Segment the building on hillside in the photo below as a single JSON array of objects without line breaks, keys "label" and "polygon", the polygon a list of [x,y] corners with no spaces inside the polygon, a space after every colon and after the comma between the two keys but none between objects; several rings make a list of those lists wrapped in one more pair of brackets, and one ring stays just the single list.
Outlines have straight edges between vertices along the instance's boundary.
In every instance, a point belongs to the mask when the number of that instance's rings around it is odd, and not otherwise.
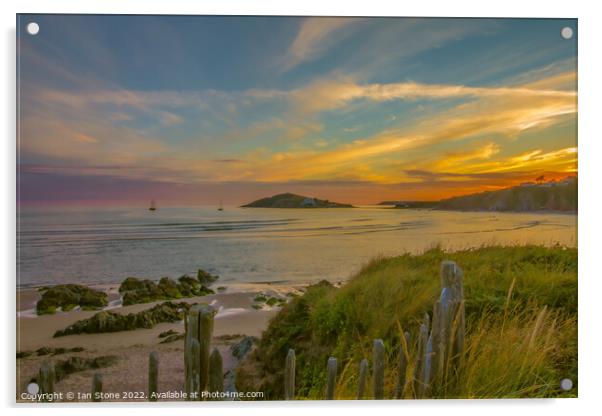
[{"label": "building on hillside", "polygon": [[301,206],[304,207],[315,207],[316,205],[316,203],[315,198],[306,198],[302,201]]}]

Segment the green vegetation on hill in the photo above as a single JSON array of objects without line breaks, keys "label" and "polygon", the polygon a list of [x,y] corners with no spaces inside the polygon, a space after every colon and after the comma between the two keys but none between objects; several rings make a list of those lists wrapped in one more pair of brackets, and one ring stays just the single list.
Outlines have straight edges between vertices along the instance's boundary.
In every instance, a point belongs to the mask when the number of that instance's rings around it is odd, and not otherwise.
[{"label": "green vegetation on hill", "polygon": [[419,255],[406,254],[396,257],[374,259],[343,287],[337,288],[325,281],[309,287],[305,294],[292,300],[270,323],[253,353],[244,360],[237,372],[237,385],[240,391],[264,391],[267,399],[283,399],[283,365],[289,348],[295,349],[297,361],[296,397],[323,399],[326,379],[326,364],[329,356],[338,357],[337,399],[350,399],[355,397],[357,385],[357,368],[361,359],[366,358],[371,362],[373,339],[383,338],[386,350],[385,395],[391,397],[397,376],[398,353],[403,331],[411,332],[410,354],[415,355],[418,328],[425,313],[430,313],[440,290],[439,270],[442,260],[454,260],[464,271],[464,291],[466,314],[466,353],[458,374],[458,381],[437,397],[459,398],[510,397],[540,397],[575,396],[577,389],[567,392],[560,391],[559,381],[565,377],[577,381],[577,249],[560,247],[518,246],[514,247],[486,247],[448,253],[436,248]]},{"label": "green vegetation on hill", "polygon": [[350,208],[353,206],[349,204],[343,204],[321,199],[307,197],[290,193],[286,193],[280,194],[271,197],[263,198],[242,206],[242,207],[261,208]]},{"label": "green vegetation on hill", "polygon": [[436,209],[463,210],[513,211],[577,211],[577,180],[562,184],[549,183],[537,185],[519,186],[501,190],[485,192],[442,200],[436,205]]},{"label": "green vegetation on hill", "polygon": [[475,211],[513,211],[517,212],[528,211],[577,211],[577,179],[569,177],[560,182],[527,183],[510,188],[484,192],[450,198],[438,201],[383,201],[378,205],[391,205],[403,209],[429,209]]}]

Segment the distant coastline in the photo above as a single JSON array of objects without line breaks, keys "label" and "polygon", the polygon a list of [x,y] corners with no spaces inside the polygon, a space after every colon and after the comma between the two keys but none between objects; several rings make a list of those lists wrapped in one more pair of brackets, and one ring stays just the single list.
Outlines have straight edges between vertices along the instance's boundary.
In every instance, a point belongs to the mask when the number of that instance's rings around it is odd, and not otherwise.
[{"label": "distant coastline", "polygon": [[577,177],[567,177],[561,181],[537,182],[527,182],[514,187],[493,191],[489,191],[449,198],[437,201],[383,201],[378,205],[389,205],[396,209],[427,209],[449,211],[481,212],[485,211],[514,212],[577,213]]}]

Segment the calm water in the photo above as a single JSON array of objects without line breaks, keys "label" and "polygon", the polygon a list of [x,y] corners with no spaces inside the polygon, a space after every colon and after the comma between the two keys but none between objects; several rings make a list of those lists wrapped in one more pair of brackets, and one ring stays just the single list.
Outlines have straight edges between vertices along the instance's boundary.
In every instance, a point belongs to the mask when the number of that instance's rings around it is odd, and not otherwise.
[{"label": "calm water", "polygon": [[154,212],[141,209],[22,209],[20,213],[18,262],[20,286],[73,282],[82,283],[115,283],[128,276],[146,277],[156,279],[163,276],[177,277],[185,273],[193,273],[199,267],[220,275],[223,282],[308,281],[319,279],[339,280],[347,278],[366,261],[379,254],[393,255],[408,251],[417,253],[437,243],[446,248],[462,248],[494,243],[505,244],[526,243],[576,245],[576,215],[549,214],[473,213],[390,209],[378,207],[366,207],[354,209],[246,209],[226,207],[222,213],[213,208],[162,208]]}]

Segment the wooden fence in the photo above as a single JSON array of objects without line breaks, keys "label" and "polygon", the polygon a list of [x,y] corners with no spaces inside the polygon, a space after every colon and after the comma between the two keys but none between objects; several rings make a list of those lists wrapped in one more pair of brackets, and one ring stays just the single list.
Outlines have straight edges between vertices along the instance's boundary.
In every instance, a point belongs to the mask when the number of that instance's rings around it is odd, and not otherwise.
[{"label": "wooden fence", "polygon": [[[441,290],[439,298],[434,302],[432,315],[425,314],[414,344],[409,332],[404,332],[399,347],[396,384],[390,398],[398,399],[411,398],[428,398],[445,391],[445,387],[456,378],[456,370],[464,357],[465,320],[462,270],[452,261],[444,261],[441,265]],[[208,305],[192,305],[185,316],[185,340],[184,357],[185,379],[184,385],[188,400],[205,400],[202,392],[219,393],[224,391],[222,358],[217,348],[211,349],[215,309]],[[385,398],[385,346],[382,339],[375,339],[373,343],[372,366],[372,398],[379,400]],[[289,349],[285,362],[284,381],[284,400],[295,400],[296,357],[294,349]],[[152,351],[149,355],[148,376],[148,401],[155,401],[159,388],[159,354]],[[38,382],[41,393],[54,393],[56,376],[53,362],[43,362],[39,372]],[[338,363],[337,357],[329,357],[327,363],[327,379],[324,399],[331,400],[336,398]],[[370,362],[365,358],[360,361],[356,399],[360,400],[366,397],[366,383]],[[94,373],[92,381],[92,401],[101,401],[97,397],[103,390],[102,374]]]},{"label": "wooden fence", "polygon": [[[428,398],[444,392],[447,385],[457,376],[456,371],[464,356],[465,319],[462,270],[453,261],[444,261],[441,265],[441,290],[439,298],[434,302],[432,315],[426,314],[419,329],[416,342],[412,345],[410,332],[405,332],[401,339],[398,356],[396,384],[390,398],[396,399],[413,398]],[[385,346],[382,339],[374,339],[372,353],[372,398],[380,400],[385,398]],[[336,397],[337,373],[337,357],[330,357],[327,362],[327,378],[324,399],[331,400]],[[285,399],[290,400],[294,399],[295,374],[293,363],[292,370],[289,362],[295,363],[295,352],[290,348],[286,359],[285,384]],[[360,400],[366,397],[366,383],[369,365],[369,361],[365,358],[360,361],[356,399]]]}]

